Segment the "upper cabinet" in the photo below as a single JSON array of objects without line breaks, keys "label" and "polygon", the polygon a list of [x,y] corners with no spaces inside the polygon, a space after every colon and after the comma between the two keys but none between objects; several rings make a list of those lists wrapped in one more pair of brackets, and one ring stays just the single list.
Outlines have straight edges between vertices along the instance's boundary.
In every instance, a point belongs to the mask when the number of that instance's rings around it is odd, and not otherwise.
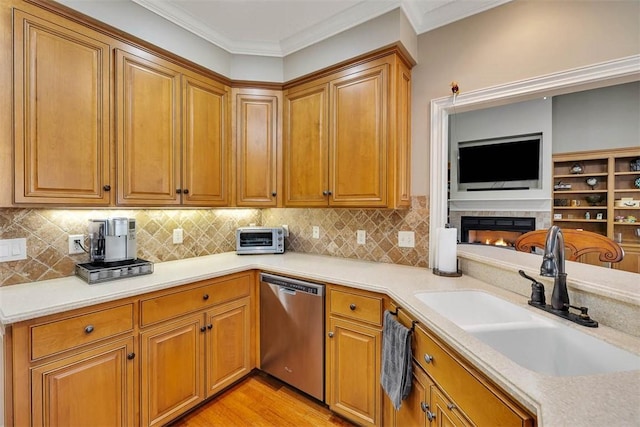
[{"label": "upper cabinet", "polygon": [[390,54],[290,88],[285,93],[284,156],[285,206],[385,207],[409,207],[410,122],[408,114],[410,110],[410,70],[396,54]]},{"label": "upper cabinet", "polygon": [[110,204],[112,182],[110,158],[110,46],[102,41],[98,33],[56,16],[47,16],[47,20],[16,10],[14,14],[14,115],[15,203],[106,206]]},{"label": "upper cabinet", "polygon": [[280,174],[278,169],[280,152],[280,125],[282,113],[282,98],[281,91],[242,88],[244,89],[234,89],[235,134],[236,196],[236,206],[259,207],[277,207],[278,199],[280,180]]},{"label": "upper cabinet", "polygon": [[152,205],[156,206],[175,205],[228,206],[229,184],[228,89],[224,86],[206,78],[190,75],[188,71],[170,62],[146,53],[138,55],[118,50],[116,56],[117,163],[118,173],[118,205]]}]

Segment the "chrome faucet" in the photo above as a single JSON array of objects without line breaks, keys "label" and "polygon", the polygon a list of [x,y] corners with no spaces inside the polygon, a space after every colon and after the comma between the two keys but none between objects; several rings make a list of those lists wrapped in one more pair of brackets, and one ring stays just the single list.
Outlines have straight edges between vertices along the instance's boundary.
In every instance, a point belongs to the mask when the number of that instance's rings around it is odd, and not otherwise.
[{"label": "chrome faucet", "polygon": [[541,276],[550,277],[554,277],[554,286],[551,299],[551,307],[556,310],[568,311],[570,302],[567,289],[566,280],[567,275],[565,271],[565,253],[563,233],[559,227],[554,225],[549,230],[547,234],[542,264],[540,270]]},{"label": "chrome faucet", "polygon": [[[546,304],[544,292],[544,285],[526,274],[521,269],[519,272],[521,276],[532,281],[532,294],[528,304],[532,306],[587,327],[597,327],[599,323],[588,316],[588,307],[579,307],[570,305],[566,281],[567,275],[565,271],[565,254],[564,237],[561,230],[558,226],[552,226],[547,233],[542,263],[540,269],[540,275],[547,277],[554,277],[554,287],[552,293],[550,305]],[[580,314],[573,313],[568,310],[571,308],[579,310]]]}]

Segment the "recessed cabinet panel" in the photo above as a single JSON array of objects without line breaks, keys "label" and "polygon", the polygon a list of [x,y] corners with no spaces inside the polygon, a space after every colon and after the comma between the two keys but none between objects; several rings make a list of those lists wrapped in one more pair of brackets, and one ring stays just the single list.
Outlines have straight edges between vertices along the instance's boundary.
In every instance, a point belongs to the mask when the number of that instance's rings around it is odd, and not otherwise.
[{"label": "recessed cabinet panel", "polygon": [[387,93],[388,64],[370,69],[330,82],[331,116],[332,125],[329,141],[330,168],[329,173],[329,182],[332,189],[331,204],[347,206],[354,203],[370,206],[385,206],[387,202],[386,174],[387,166]]},{"label": "recessed cabinet panel", "polygon": [[284,127],[285,149],[284,155],[285,185],[285,205],[290,206],[327,206],[328,174],[328,90],[326,83],[312,88],[287,94],[285,98],[285,123]]},{"label": "recessed cabinet panel", "polygon": [[229,202],[229,146],[228,109],[229,95],[227,90],[224,86],[198,80],[185,76],[183,80],[183,156],[182,163],[183,177],[182,182],[183,204],[203,206],[227,206]]},{"label": "recessed cabinet panel", "polygon": [[277,173],[278,115],[279,101],[277,95],[264,95],[239,93],[236,97],[236,145],[237,154],[236,159],[237,187],[236,202],[237,206],[276,206],[278,187]]},{"label": "recessed cabinet panel", "polygon": [[92,33],[88,29],[82,34],[16,10],[14,17],[15,111],[15,203],[55,203],[69,205],[108,205],[111,198],[106,186],[110,185],[110,137],[109,85],[110,79],[109,45],[91,37]]},{"label": "recessed cabinet panel", "polygon": [[179,113],[180,75],[176,70],[160,64],[160,60],[152,62],[123,51],[117,50],[117,93],[118,125],[117,146],[118,168],[118,204],[126,205],[163,204],[178,204],[181,200],[177,193],[180,167],[178,152],[180,146],[179,131]]}]

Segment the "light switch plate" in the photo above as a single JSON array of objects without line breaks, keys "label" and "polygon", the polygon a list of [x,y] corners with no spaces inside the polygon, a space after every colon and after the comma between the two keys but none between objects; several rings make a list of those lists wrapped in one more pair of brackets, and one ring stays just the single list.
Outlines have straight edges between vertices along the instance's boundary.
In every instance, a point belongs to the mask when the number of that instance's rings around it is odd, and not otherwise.
[{"label": "light switch plate", "polygon": [[312,226],[312,237],[315,239],[319,239],[320,237],[320,235],[319,226]]},{"label": "light switch plate", "polygon": [[366,231],[364,230],[357,230],[357,244],[363,245],[366,244]]},{"label": "light switch plate", "polygon": [[11,261],[22,260],[27,258],[26,249],[26,238],[18,238],[14,239],[4,239],[0,240],[0,262],[6,262]]}]

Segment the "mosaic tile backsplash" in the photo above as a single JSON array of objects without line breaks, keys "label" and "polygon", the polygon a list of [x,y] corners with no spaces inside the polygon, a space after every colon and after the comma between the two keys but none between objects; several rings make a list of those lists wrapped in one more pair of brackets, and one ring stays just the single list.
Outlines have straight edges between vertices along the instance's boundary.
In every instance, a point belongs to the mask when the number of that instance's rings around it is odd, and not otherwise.
[{"label": "mosaic tile backsplash", "polygon": [[[68,234],[87,234],[88,219],[115,216],[135,217],[137,222],[137,236],[138,256],[153,262],[168,261],[231,251],[235,250],[235,229],[252,224],[263,225],[289,225],[290,235],[286,242],[286,250],[424,267],[428,265],[428,233],[429,219],[426,195],[412,198],[412,207],[406,210],[376,209],[216,209],[170,210],[155,209],[141,210],[74,210],[52,209],[0,209],[0,239],[27,238],[27,260],[0,263],[0,286],[10,285],[73,275],[75,264],[88,261],[88,255],[68,255]],[[397,231],[415,231],[415,248],[398,248],[397,243]],[[174,228],[183,228],[185,243],[176,245],[171,241]],[[356,230],[365,230],[367,235],[366,245],[356,244]],[[312,228],[315,224],[320,227],[320,239],[312,239]]]}]

